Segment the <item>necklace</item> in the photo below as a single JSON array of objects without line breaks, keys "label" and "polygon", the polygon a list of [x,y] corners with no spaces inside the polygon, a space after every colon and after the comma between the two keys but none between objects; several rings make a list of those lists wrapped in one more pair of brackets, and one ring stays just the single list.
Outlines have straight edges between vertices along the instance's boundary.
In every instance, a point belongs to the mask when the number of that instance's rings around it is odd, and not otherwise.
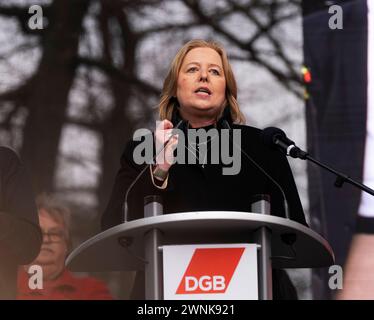
[{"label": "necklace", "polygon": [[[185,148],[193,155],[196,160],[197,164],[199,164],[199,158],[200,146],[205,145],[207,145],[206,150],[202,164],[202,168],[205,168],[208,152],[210,149],[210,145],[209,147],[208,142],[212,142],[218,135],[219,134],[215,135],[210,139],[207,139],[206,141],[199,143],[191,143],[189,140],[185,146]],[[190,148],[191,146],[192,150]]]}]

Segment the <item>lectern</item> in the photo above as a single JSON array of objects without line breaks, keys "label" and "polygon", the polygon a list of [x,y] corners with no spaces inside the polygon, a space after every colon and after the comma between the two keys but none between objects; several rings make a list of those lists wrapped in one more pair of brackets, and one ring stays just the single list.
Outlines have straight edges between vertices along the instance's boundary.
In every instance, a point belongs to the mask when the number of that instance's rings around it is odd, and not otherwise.
[{"label": "lectern", "polygon": [[258,286],[260,299],[272,299],[272,285],[271,272],[272,268],[313,268],[326,267],[334,264],[334,254],[327,241],[311,229],[301,224],[291,220],[267,214],[268,209],[266,203],[259,201],[252,209],[257,212],[215,211],[187,212],[167,214],[162,215],[162,209],[157,202],[151,201],[145,204],[145,217],[118,225],[101,233],[86,241],[74,250],[69,256],[66,263],[71,271],[91,272],[100,271],[144,271],[146,282],[146,299],[163,299],[162,280],[162,247],[168,245],[258,243]]}]

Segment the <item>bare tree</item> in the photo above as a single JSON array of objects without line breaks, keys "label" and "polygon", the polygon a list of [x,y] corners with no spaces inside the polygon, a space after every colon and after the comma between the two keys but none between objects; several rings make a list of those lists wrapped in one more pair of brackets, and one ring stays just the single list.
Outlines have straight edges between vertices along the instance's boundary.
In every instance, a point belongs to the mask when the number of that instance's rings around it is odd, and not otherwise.
[{"label": "bare tree", "polygon": [[[0,71],[7,66],[7,79],[0,83],[0,142],[6,141],[5,137],[11,137],[7,142],[19,148],[23,159],[29,168],[35,191],[55,191],[77,195],[75,211],[82,220],[95,216],[94,227],[79,227],[78,234],[91,234],[98,231],[98,219],[108,199],[125,141],[129,138],[134,129],[141,125],[148,125],[154,118],[154,107],[157,103],[168,64],[178,47],[188,40],[197,37],[218,40],[224,43],[232,60],[256,65],[270,75],[286,90],[300,100],[302,90],[298,69],[299,64],[292,55],[292,39],[283,28],[284,23],[301,16],[300,1],[272,0],[139,0],[62,0],[40,1],[45,19],[42,30],[31,30],[28,25],[29,18],[28,5],[14,0],[0,2],[0,23],[14,26],[8,39],[22,39],[13,43],[0,43]],[[88,161],[82,156],[87,145],[69,141],[77,150],[76,154],[63,154],[62,145],[64,128],[71,127],[95,137],[98,148],[98,158]],[[69,173],[57,173],[62,162],[63,167],[97,165],[99,173],[97,181],[89,184],[74,184]],[[93,206],[84,207],[82,194],[90,194],[97,200]],[[16,57],[19,65],[10,61]],[[71,183],[57,183],[60,179]],[[30,67],[24,66],[28,59]]]}]

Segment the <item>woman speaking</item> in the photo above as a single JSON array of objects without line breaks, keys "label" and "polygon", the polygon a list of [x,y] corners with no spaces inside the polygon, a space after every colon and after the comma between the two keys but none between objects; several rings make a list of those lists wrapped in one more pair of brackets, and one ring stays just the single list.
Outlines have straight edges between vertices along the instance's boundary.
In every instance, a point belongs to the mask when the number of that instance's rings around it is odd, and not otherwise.
[{"label": "woman speaking", "polygon": [[[147,164],[139,164],[135,156],[137,147],[142,142],[134,139],[129,141],[121,158],[121,167],[116,177],[110,200],[102,218],[102,228],[106,229],[123,222],[123,205],[125,195],[130,187],[127,200],[129,220],[142,218],[144,197],[148,195],[161,195],[163,202],[164,213],[219,210],[230,211],[251,211],[251,197],[258,194],[269,195],[272,215],[285,216],[284,200],[281,191],[271,180],[248,159],[249,157],[262,167],[283,189],[289,206],[289,217],[298,222],[307,225],[291,170],[287,160],[283,154],[264,145],[260,129],[243,125],[244,117],[240,111],[237,99],[237,84],[224,48],[217,43],[200,40],[192,40],[184,45],[175,56],[165,80],[159,105],[160,122],[157,126],[154,136],[155,144],[164,147],[153,152],[155,161],[133,185],[134,181]],[[273,295],[275,299],[290,298],[297,298],[295,291],[285,272],[273,271]],[[199,135],[199,139],[192,139],[191,130],[195,132],[213,132],[217,134]],[[222,154],[228,151],[234,155],[229,165]],[[229,137],[224,136],[226,132],[231,132]],[[184,157],[179,156],[184,150]]]}]

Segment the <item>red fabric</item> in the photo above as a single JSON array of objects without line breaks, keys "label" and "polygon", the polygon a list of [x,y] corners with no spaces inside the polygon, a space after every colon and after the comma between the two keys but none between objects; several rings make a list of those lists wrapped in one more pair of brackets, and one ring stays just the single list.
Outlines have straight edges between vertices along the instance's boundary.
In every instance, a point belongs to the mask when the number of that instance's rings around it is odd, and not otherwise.
[{"label": "red fabric", "polygon": [[43,282],[43,289],[30,289],[28,284],[29,280],[29,275],[24,270],[20,270],[18,274],[18,290],[17,299],[20,300],[111,300],[113,299],[106,285],[101,281],[93,277],[84,277],[80,278],[76,277],[66,269],[57,279]]}]

